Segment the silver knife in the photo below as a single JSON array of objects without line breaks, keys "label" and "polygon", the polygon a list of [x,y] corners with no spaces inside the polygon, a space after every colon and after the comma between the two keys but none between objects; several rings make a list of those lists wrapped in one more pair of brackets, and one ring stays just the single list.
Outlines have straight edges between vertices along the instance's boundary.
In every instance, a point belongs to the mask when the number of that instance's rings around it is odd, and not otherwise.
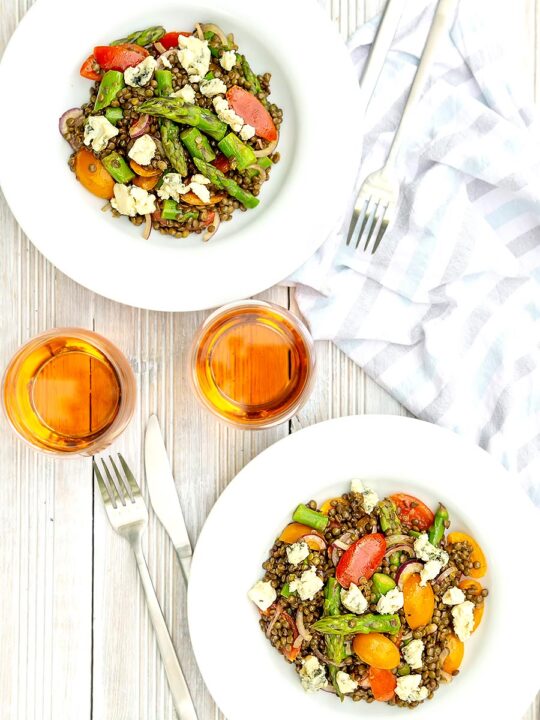
[{"label": "silver knife", "polygon": [[186,582],[189,578],[192,556],[192,550],[168,457],[159,423],[156,415],[151,415],[148,421],[145,438],[145,466],[147,482],[151,501],[154,510],[160,521],[165,528],[177,552]]},{"label": "silver knife", "polygon": [[388,0],[373,43],[360,81],[361,103],[361,111],[364,115],[370,101],[394,38],[405,4],[407,0]]}]

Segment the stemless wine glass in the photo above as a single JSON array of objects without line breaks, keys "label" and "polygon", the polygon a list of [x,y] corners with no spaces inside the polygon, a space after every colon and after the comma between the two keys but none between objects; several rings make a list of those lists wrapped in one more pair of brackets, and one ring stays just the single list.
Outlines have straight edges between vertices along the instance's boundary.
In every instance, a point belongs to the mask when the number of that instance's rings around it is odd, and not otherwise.
[{"label": "stemless wine glass", "polygon": [[5,371],[2,395],[3,406],[11,426],[22,439],[41,451],[58,455],[77,454],[90,455],[102,450],[124,431],[132,416],[135,408],[136,386],[134,375],[126,358],[109,340],[91,331],[77,328],[60,328],[41,333],[18,350]]},{"label": "stemless wine glass", "polygon": [[191,379],[196,395],[207,408],[219,417],[236,426],[248,429],[267,428],[287,420],[305,403],[313,386],[315,365],[313,340],[304,324],[290,312],[274,304],[258,300],[233,302],[217,310],[208,317],[194,339],[191,355]]}]

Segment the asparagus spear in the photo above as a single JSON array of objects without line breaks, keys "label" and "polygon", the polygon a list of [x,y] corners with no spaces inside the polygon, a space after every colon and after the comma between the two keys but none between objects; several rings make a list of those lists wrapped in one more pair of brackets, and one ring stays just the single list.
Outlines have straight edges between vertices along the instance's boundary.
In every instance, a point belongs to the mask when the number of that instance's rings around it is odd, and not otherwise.
[{"label": "asparagus spear", "polygon": [[178,222],[184,222],[190,219],[196,219],[199,215],[198,211],[189,211],[185,212],[183,208],[176,203],[173,199],[166,199],[163,203],[161,214],[161,218],[164,220],[174,220]]},{"label": "asparagus spear", "polygon": [[172,76],[172,72],[169,70],[165,70],[159,69],[155,71],[154,75],[157,85],[156,90],[158,95],[162,97],[166,97],[170,95],[173,91]]},{"label": "asparagus spear", "polygon": [[398,516],[396,507],[393,501],[387,498],[378,503],[379,513],[379,517],[381,528],[387,535],[401,533],[402,530],[401,523]]},{"label": "asparagus spear", "polygon": [[259,80],[258,76],[252,70],[247,59],[244,55],[239,55],[240,60],[245,80],[248,82],[250,91],[257,94],[262,92],[262,87]]},{"label": "asparagus spear", "polygon": [[151,98],[133,109],[140,113],[145,113],[153,116],[164,117],[179,123],[196,127],[200,130],[218,141],[224,137],[227,131],[227,125],[220,120],[215,114],[210,111],[191,104],[185,104],[181,98]]},{"label": "asparagus spear", "polygon": [[312,629],[325,634],[341,636],[355,634],[368,634],[373,632],[386,633],[394,635],[398,632],[401,626],[400,620],[397,614],[378,615],[372,614],[366,614],[359,616],[351,614],[341,615],[326,617],[319,620],[312,625]]},{"label": "asparagus spear", "polygon": [[105,116],[109,122],[114,125],[121,119],[123,118],[123,112],[122,108],[118,107],[108,107],[105,111]]},{"label": "asparagus spear", "polygon": [[115,70],[109,70],[104,74],[100,84],[94,108],[94,112],[101,110],[109,105],[116,97],[119,91],[124,88],[124,78],[123,73]]},{"label": "asparagus spear", "polygon": [[216,156],[207,138],[196,128],[193,127],[188,129],[187,129],[180,134],[180,138],[191,156],[194,158],[198,158],[206,162],[210,163],[214,160]]},{"label": "asparagus spear", "polygon": [[141,46],[145,46],[158,41],[165,35],[165,29],[161,26],[155,26],[142,30],[136,31],[123,38],[114,41],[109,44],[113,46],[127,43],[140,45]]},{"label": "asparagus spear", "polygon": [[293,521],[309,526],[319,531],[324,531],[329,521],[329,516],[311,509],[304,504],[300,504],[293,513]]},{"label": "asparagus spear", "polygon": [[160,131],[161,139],[164,151],[172,167],[183,177],[187,175],[188,171],[186,158],[179,137],[179,126],[169,120],[163,120],[160,127]]},{"label": "asparagus spear", "polygon": [[247,167],[256,163],[257,159],[253,150],[250,146],[244,143],[231,131],[218,143],[218,147],[227,158],[232,159],[236,162],[236,166],[239,171],[245,170]]},{"label": "asparagus spear", "polygon": [[431,544],[435,546],[438,546],[443,538],[446,527],[446,523],[449,519],[449,513],[445,506],[440,503],[435,515],[434,521],[428,532],[428,538]]},{"label": "asparagus spear", "polygon": [[[193,161],[200,173],[207,177],[216,188],[224,190],[230,195],[236,199],[248,208],[254,208],[259,204],[259,200],[250,193],[244,190],[233,180],[229,178],[212,165],[203,161],[198,158],[194,158]],[[328,521],[327,516],[321,516],[326,519],[326,524]]]},{"label": "asparagus spear", "polygon": [[[163,118],[160,122],[160,133],[164,151],[172,167],[182,176],[186,176],[188,171],[186,158],[179,136],[180,131],[178,125],[169,119]],[[170,95],[173,91],[172,74],[170,70],[158,70],[154,73],[157,84],[157,94],[163,97]]]},{"label": "asparagus spear", "polygon": [[[324,616],[336,616],[340,614],[340,587],[337,581],[334,577],[330,577],[327,582],[325,587],[323,611]],[[333,635],[325,635],[327,657],[333,662],[339,664],[346,657],[345,642],[343,636]],[[342,702],[345,697],[340,690],[336,680],[336,676],[339,668],[334,665],[328,665],[329,673],[333,686]]]},{"label": "asparagus spear", "polygon": [[128,184],[135,176],[135,175],[127,164],[124,159],[119,153],[115,151],[102,158],[103,165],[115,181],[121,184]]}]

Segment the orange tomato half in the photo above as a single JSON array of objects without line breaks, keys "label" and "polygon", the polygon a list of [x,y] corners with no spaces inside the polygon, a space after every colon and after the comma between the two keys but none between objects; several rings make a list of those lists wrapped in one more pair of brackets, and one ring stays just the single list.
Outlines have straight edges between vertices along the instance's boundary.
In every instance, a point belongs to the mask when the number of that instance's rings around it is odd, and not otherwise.
[{"label": "orange tomato half", "polygon": [[448,635],[445,643],[449,653],[444,662],[441,669],[450,674],[459,669],[464,655],[464,643],[458,639],[458,637],[452,633]]},{"label": "orange tomato half", "polygon": [[404,599],[404,609],[407,623],[412,630],[426,625],[430,623],[432,618],[435,606],[435,600],[433,591],[431,586],[428,582],[423,588],[420,584],[420,574],[414,573],[405,581],[403,589]]},{"label": "orange tomato half", "polygon": [[105,199],[109,199],[113,197],[114,191],[114,181],[111,175],[107,171],[101,161],[85,148],[81,148],[76,152],[74,163],[74,168],[76,177],[87,190],[96,196]]},{"label": "orange tomato half", "polygon": [[471,562],[480,564],[480,568],[472,568],[469,573],[471,577],[478,579],[484,577],[488,570],[487,561],[485,555],[478,543],[470,536],[462,532],[450,532],[447,538],[447,544],[453,544],[461,542],[467,542],[472,546],[473,550],[471,556]]},{"label": "orange tomato half", "polygon": [[[463,590],[474,590],[474,595],[479,595],[483,589],[482,585],[478,581],[468,578],[463,580],[459,584],[459,588]],[[484,611],[484,603],[478,605],[476,604],[473,612],[474,618],[474,623],[473,632],[477,629],[482,619]]]},{"label": "orange tomato half", "polygon": [[400,654],[398,649],[394,643],[384,635],[379,633],[370,633],[368,634],[359,634],[354,637],[353,644],[353,649],[357,656],[364,662],[374,668],[385,670],[390,670],[396,668],[400,662]]}]

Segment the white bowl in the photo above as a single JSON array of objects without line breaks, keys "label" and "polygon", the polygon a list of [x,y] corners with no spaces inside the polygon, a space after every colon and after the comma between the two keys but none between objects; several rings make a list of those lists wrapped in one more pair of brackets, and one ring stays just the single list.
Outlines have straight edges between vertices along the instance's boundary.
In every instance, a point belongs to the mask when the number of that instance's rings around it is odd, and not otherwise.
[{"label": "white bowl", "polygon": [[[312,720],[340,720],[358,718],[409,718],[447,720],[480,717],[520,720],[539,685],[537,649],[540,645],[538,602],[540,598],[538,514],[515,479],[482,450],[446,430],[416,420],[385,416],[354,416],[327,421],[288,436],[260,454],[241,471],[222,494],[207,519],[196,548],[189,587],[188,606],[190,632],[197,661],[209,689],[228,720],[267,720],[308,717]],[[377,703],[339,702],[335,696],[326,693],[306,694],[295,672],[265,638],[258,625],[258,613],[245,594],[262,575],[261,564],[297,504],[312,499],[320,501],[347,491],[352,477],[365,478],[381,495],[401,491],[413,493],[433,506],[440,500],[449,508],[453,528],[471,532],[484,549],[490,570],[482,581],[490,590],[481,626],[467,643],[460,675],[414,711]]]},{"label": "white bowl", "polygon": [[[89,5],[74,5],[71,0],[38,0],[21,22],[0,63],[0,90],[9,103],[0,115],[0,183],[15,216],[36,247],[63,272],[90,289],[122,303],[158,310],[182,311],[208,308],[256,294],[287,277],[320,246],[339,218],[350,195],[360,155],[361,139],[357,81],[345,47],[317,4],[311,0],[275,0],[262,12],[259,3],[236,0],[174,2],[170,0],[95,0]],[[203,243],[199,234],[182,241],[154,232],[148,242],[141,237],[141,228],[99,211],[105,202],[91,195],[77,181],[66,165],[70,149],[58,132],[58,118],[65,110],[88,100],[90,81],[80,78],[79,67],[95,45],[105,44],[133,30],[161,23],[169,30],[191,29],[197,21],[216,22],[232,33],[257,72],[272,72],[272,99],[285,110],[279,149],[282,159],[263,188],[258,209],[235,213],[210,242]],[[42,47],[46,37],[46,52],[41,61],[28,48]]]}]

